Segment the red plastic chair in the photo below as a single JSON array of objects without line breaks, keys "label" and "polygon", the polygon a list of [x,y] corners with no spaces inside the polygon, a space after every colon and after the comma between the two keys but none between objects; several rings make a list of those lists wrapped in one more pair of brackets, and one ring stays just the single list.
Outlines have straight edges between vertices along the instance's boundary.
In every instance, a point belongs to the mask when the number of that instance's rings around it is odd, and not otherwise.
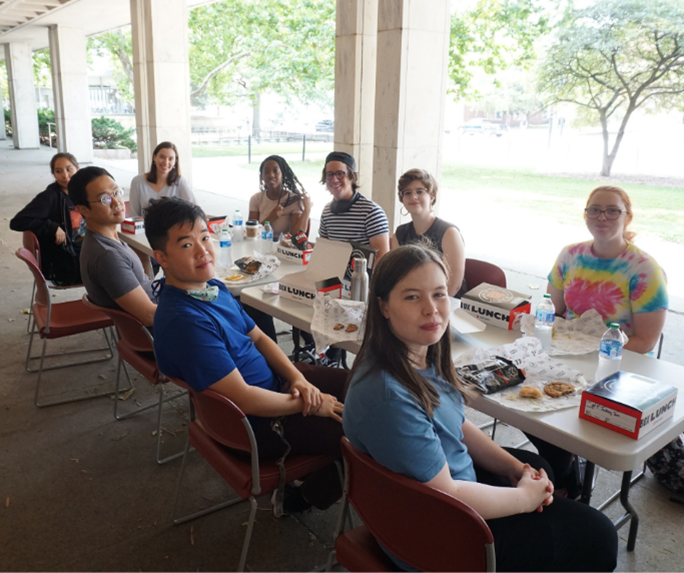
[{"label": "red plastic chair", "polygon": [[[228,398],[210,389],[196,392],[180,380],[172,378],[173,382],[189,390],[191,401],[191,422],[188,429],[188,438],[176,490],[173,508],[174,524],[180,524],[215,511],[249,499],[251,506],[243,547],[237,571],[244,570],[257,509],[256,497],[275,491],[279,486],[280,472],[275,461],[259,461],[258,448],[251,426],[244,413]],[[212,507],[181,518],[176,517],[180,489],[190,446],[194,447],[235,491],[238,497]],[[284,461],[287,482],[303,478],[314,471],[334,462],[336,458],[326,455],[290,455]]]},{"label": "red plastic chair", "polygon": [[395,571],[397,567],[382,549],[378,542],[402,561],[421,571],[495,571],[494,539],[488,526],[481,516],[466,504],[451,496],[409,478],[392,472],[352,446],[347,438],[342,438],[342,451],[345,463],[345,500],[338,520],[337,531],[341,530],[348,511],[348,501],[352,504],[364,525],[343,533],[336,538],[335,546],[337,561],[350,571]]},{"label": "red plastic chair", "polygon": [[[119,356],[117,372],[114,407],[114,417],[118,420],[123,420],[158,406],[157,441],[157,463],[162,464],[184,455],[182,451],[161,459],[162,414],[163,402],[180,397],[180,395],[165,397],[164,386],[170,381],[158,370],[152,336],[145,326],[135,317],[124,311],[98,306],[89,300],[86,293],[82,299],[84,305],[92,309],[103,313],[110,317],[117,329],[119,335],[117,345]],[[118,415],[119,396],[120,392],[130,390],[133,386],[125,364],[129,364],[155,387],[159,393],[159,399],[158,404],[152,404],[122,415]],[[129,382],[129,389],[120,390],[120,380],[122,368]]]},{"label": "red plastic chair", "polygon": [[[25,262],[34,276],[36,289],[34,302],[32,308],[33,322],[25,365],[27,372],[39,372],[34,402],[37,407],[42,407],[78,401],[111,394],[110,391],[40,404],[40,389],[43,371],[78,365],[89,364],[111,359],[113,355],[112,345],[106,329],[114,325],[106,314],[87,308],[80,299],[61,303],[52,303],[47,283],[33,254],[25,248],[20,248],[16,253],[17,257]],[[47,340],[65,337],[102,329],[108,346],[91,350],[56,354],[50,355],[46,354]],[[45,367],[44,365],[45,357],[108,350],[110,355],[100,358]],[[43,341],[41,357],[31,357],[33,337],[37,331]],[[38,370],[30,368],[31,360],[41,359]]]},{"label": "red plastic chair", "polygon": [[[41,254],[39,242],[35,234],[31,231],[24,231],[22,235],[22,241],[23,247],[30,251],[34,256],[38,264],[38,267],[42,269],[41,262]],[[80,288],[84,286],[82,283],[71,285],[56,285],[51,281],[46,279],[46,282],[49,288],[57,290],[62,290],[76,288]],[[35,295],[36,285],[35,281],[34,281],[29,309],[32,309]],[[32,320],[32,314],[29,312],[29,319],[27,325],[27,332],[31,332]]]},{"label": "red plastic chair", "polygon": [[465,262],[465,268],[464,277],[466,281],[468,290],[474,288],[484,282],[504,288],[507,286],[507,282],[505,272],[498,266],[488,262],[476,259],[471,259],[467,258]]}]

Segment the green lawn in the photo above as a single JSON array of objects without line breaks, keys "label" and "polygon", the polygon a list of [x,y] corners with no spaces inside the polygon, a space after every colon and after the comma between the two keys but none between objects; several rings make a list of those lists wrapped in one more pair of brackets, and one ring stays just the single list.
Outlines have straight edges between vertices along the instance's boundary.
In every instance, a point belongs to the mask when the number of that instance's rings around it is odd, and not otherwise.
[{"label": "green lawn", "polygon": [[[560,223],[576,224],[582,220],[581,215],[590,191],[606,182],[599,179],[593,180],[567,178],[535,173],[530,170],[512,170],[487,167],[445,164],[442,176],[442,187],[455,189],[459,192],[477,192],[485,201],[514,202],[517,208],[526,210],[532,215],[541,215],[553,218]],[[617,185],[626,190],[631,198],[634,210],[634,221],[631,227],[638,233],[646,233],[670,242],[684,243],[684,189],[627,183]]]},{"label": "green lawn", "polygon": [[[246,140],[245,143],[240,145],[211,145],[193,146],[192,151],[192,155],[197,158],[230,156],[247,156],[248,151]],[[276,154],[299,154],[301,158],[302,148],[302,141],[297,142],[284,142],[278,143],[274,142],[270,143],[268,142],[252,145],[252,157],[261,157]],[[333,142],[306,142],[306,153],[323,153],[332,151],[333,147]]]}]

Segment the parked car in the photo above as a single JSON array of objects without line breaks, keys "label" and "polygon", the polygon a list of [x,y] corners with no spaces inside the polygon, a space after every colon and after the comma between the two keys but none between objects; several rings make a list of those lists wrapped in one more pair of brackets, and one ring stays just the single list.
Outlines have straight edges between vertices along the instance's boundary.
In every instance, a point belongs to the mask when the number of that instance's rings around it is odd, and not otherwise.
[{"label": "parked car", "polygon": [[324,119],[316,124],[316,132],[334,132],[334,121],[330,119]]},{"label": "parked car", "polygon": [[507,130],[508,126],[502,123],[498,123],[494,120],[483,118],[473,118],[462,125],[458,128],[458,132],[461,134],[477,135],[475,134],[489,135],[493,135],[500,138]]}]

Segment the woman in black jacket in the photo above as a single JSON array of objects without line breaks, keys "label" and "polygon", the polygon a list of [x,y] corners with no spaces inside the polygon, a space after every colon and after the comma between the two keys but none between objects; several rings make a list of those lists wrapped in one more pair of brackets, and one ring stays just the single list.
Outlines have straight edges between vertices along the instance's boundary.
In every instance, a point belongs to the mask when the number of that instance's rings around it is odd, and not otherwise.
[{"label": "woman in black jacket", "polygon": [[31,231],[38,237],[41,253],[41,269],[45,278],[61,285],[69,285],[81,283],[79,263],[81,244],[85,231],[85,222],[69,197],[67,186],[70,179],[79,169],[78,161],[71,153],[56,153],[50,163],[50,169],[56,181],[39,194],[10,221],[10,228],[18,232]]}]

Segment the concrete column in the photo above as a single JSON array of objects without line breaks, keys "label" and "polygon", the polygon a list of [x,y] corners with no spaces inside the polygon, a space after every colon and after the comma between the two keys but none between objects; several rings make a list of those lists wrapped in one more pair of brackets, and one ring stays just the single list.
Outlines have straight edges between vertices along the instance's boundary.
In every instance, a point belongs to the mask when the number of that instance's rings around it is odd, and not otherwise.
[{"label": "concrete column", "polygon": [[187,21],[188,13],[186,0],[131,0],[131,10],[138,159],[140,174],[150,169],[153,149],[163,141],[172,141],[178,148],[182,175],[192,184],[191,170],[192,160],[190,133],[190,94]]},{"label": "concrete column", "polygon": [[33,74],[32,52],[28,44],[20,43],[5,44],[5,59],[8,76],[8,85],[11,113],[11,119],[13,130],[13,144],[15,149],[34,149],[40,147],[37,112]]},{"label": "concrete column", "polygon": [[5,118],[4,113],[3,93],[1,83],[0,86],[0,140],[6,140]]},{"label": "concrete column", "polygon": [[376,43],[377,30],[378,0],[337,0],[335,78],[335,150],[348,152],[356,158],[360,177],[361,191],[368,197],[372,196],[374,111],[375,105]]},{"label": "concrete column", "polygon": [[375,143],[373,165],[373,199],[385,209],[392,230],[400,222],[399,205],[396,196],[396,180],[406,170],[416,167],[428,170],[439,182],[441,171],[444,116],[447,82],[447,65],[450,28],[450,0],[379,0],[377,51],[377,72],[375,102]]},{"label": "concrete column", "polygon": [[72,153],[80,163],[93,163],[92,129],[91,124],[87,76],[86,39],[84,31],[78,28],[72,28],[60,25],[51,25],[49,29],[49,41],[57,139],[57,147],[59,151]]}]

